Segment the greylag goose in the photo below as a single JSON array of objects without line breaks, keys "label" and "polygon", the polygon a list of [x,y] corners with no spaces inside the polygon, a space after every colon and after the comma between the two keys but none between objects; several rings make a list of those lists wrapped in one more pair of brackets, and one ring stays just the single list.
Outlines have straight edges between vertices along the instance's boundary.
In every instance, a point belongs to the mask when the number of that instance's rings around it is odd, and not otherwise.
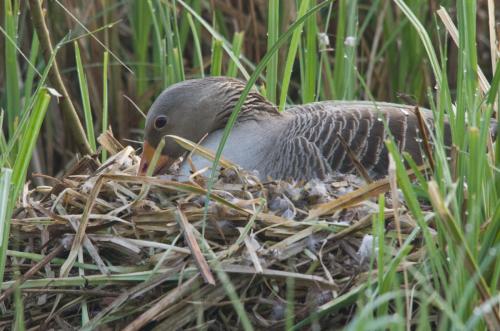
[{"label": "greylag goose", "polygon": [[[357,101],[326,101],[291,107],[284,112],[278,112],[276,107],[253,89],[247,97],[223,151],[223,157],[248,170],[256,170],[260,178],[287,179],[302,179],[323,178],[329,174],[355,172],[352,154],[374,178],[384,176],[388,170],[388,152],[384,143],[387,133],[382,118],[386,119],[389,128],[400,150],[408,152],[418,164],[422,163],[423,150],[419,133],[418,119],[413,106]],[[176,135],[197,142],[201,141],[201,145],[215,152],[221,139],[226,124],[245,86],[241,80],[224,77],[213,77],[185,81],[171,86],[161,93],[149,110],[146,121],[143,153],[139,173],[144,174],[159,142],[166,135]],[[166,169],[186,151],[172,139],[167,139],[155,169]],[[193,161],[197,169],[211,165],[210,161],[194,156]],[[421,110],[426,122],[432,123],[432,113],[427,110]],[[446,124],[445,133],[445,143],[450,145],[450,130]],[[180,172],[187,172],[188,166],[183,165]]]}]

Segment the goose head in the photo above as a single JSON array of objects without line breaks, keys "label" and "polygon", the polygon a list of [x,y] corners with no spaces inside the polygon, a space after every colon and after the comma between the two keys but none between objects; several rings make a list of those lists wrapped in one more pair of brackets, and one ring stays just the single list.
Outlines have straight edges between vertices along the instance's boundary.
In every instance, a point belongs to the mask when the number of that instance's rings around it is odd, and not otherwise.
[{"label": "goose head", "polygon": [[[236,79],[225,77],[212,77],[207,78],[189,80],[170,86],[159,95],[150,108],[147,115],[144,133],[143,151],[139,171],[139,175],[144,175],[153,157],[155,151],[160,141],[164,138],[165,144],[155,168],[154,174],[167,169],[181,156],[185,153],[185,150],[172,139],[164,137],[168,135],[175,135],[198,143],[204,136],[224,127],[245,86],[245,82]],[[238,120],[244,120],[258,114],[260,110],[275,111],[275,107],[254,90],[248,96],[243,106]]]}]

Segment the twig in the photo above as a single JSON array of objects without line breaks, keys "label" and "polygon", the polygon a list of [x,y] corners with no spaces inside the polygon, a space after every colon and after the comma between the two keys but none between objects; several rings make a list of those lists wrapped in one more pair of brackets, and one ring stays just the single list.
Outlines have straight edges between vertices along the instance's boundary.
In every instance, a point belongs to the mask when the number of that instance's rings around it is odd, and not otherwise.
[{"label": "twig", "polygon": [[21,277],[15,281],[15,283],[1,294],[0,295],[0,303],[8,297],[21,285],[27,280],[33,276],[42,268],[58,255],[58,254],[64,250],[64,246],[61,244],[50,253],[37,263],[25,273]]},{"label": "twig", "polygon": [[339,134],[336,134],[347,153],[349,157],[353,163],[356,169],[360,175],[368,184],[372,183],[373,181],[368,174],[367,170],[365,168],[357,158],[356,156],[343,137]]},{"label": "twig", "polygon": [[178,274],[180,271],[180,267],[175,267],[162,274],[158,275],[153,278],[138,284],[134,286],[134,287],[123,292],[117,297],[110,304],[103,308],[103,309],[81,328],[81,330],[92,330],[96,329],[103,319],[113,312],[116,311],[131,300],[136,298],[140,296],[162,284],[172,277],[174,274]]},{"label": "twig", "polygon": [[205,282],[212,285],[215,285],[215,280],[213,276],[209,266],[202,253],[194,235],[192,229],[192,225],[188,221],[185,216],[179,208],[177,208],[176,219],[181,229],[184,233],[184,237],[191,251],[192,255]]},{"label": "twig", "polygon": [[[60,74],[56,58],[54,58],[52,66],[49,72],[49,77],[50,81],[58,92],[62,94],[60,105],[63,112],[66,118],[69,129],[73,136],[77,145],[78,150],[83,154],[91,154],[92,152],[91,148],[75,108],[71,101]],[[50,38],[50,34],[47,26],[44,20],[41,2],[38,0],[29,0],[30,11],[34,27],[38,35],[46,63],[49,63],[54,51]]]},{"label": "twig", "polygon": [[141,328],[152,320],[154,320],[157,315],[162,312],[168,307],[180,299],[192,290],[193,290],[195,283],[199,278],[199,274],[196,274],[190,279],[181,285],[171,291],[162,299],[155,304],[149,309],[142,314],[126,327],[123,331],[131,331],[140,330]]},{"label": "twig", "polygon": [[58,294],[62,293],[66,294],[70,294],[82,296],[88,296],[109,297],[118,297],[121,293],[116,292],[101,290],[95,290],[86,288],[78,289],[80,290],[70,289],[46,288],[26,288],[22,289],[23,293],[50,294],[56,293]]},{"label": "twig", "polygon": [[[372,214],[368,214],[353,224],[346,228],[340,231],[329,234],[325,241],[331,240],[338,241],[363,229],[372,226],[372,223],[374,215]],[[384,216],[386,218],[394,215],[394,212],[386,212]],[[325,251],[329,253],[329,250]]]},{"label": "twig", "polygon": [[433,172],[434,168],[434,162],[432,154],[432,150],[430,146],[428,134],[426,125],[423,118],[418,106],[416,107],[415,108],[415,113],[417,117],[420,132],[422,133],[422,137],[424,145],[424,150],[428,159],[430,167]]},{"label": "twig", "polygon": [[111,128],[101,134],[97,139],[97,140],[101,145],[104,149],[112,155],[114,155],[118,153],[125,148],[122,146],[120,142],[114,137]]},{"label": "twig", "polygon": [[123,97],[133,105],[134,109],[136,109],[139,114],[145,119],[147,118],[147,116],[142,110],[131,98],[124,94]]},{"label": "twig", "polygon": [[[255,244],[252,242],[250,237],[247,233],[244,238],[244,242],[251,260],[253,264],[257,274],[262,274],[263,270],[262,266],[257,255],[256,250]],[[244,229],[242,228],[237,228],[240,233],[240,234],[244,234]]]},{"label": "twig", "polygon": [[[349,207],[357,204],[371,197],[376,196],[389,190],[389,180],[385,178],[359,188],[354,191],[350,192],[330,201],[318,205],[311,209],[305,221],[309,221],[319,217],[333,212],[337,210]],[[406,171],[409,177],[414,179],[415,173],[411,169]],[[419,166],[417,169],[421,171],[428,168],[427,166]]]}]

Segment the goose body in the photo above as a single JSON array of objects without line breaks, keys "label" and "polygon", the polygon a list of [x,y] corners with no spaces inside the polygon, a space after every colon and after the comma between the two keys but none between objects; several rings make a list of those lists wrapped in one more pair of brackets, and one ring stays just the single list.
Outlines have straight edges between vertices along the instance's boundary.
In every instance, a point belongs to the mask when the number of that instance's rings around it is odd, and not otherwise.
[{"label": "goose body", "polygon": [[[422,148],[417,117],[412,106],[358,101],[327,101],[292,107],[281,113],[254,90],[248,96],[236,123],[223,150],[223,157],[249,170],[256,170],[261,178],[283,179],[287,178],[300,179],[322,178],[333,173],[349,173],[355,171],[352,154],[374,178],[387,174],[388,156],[384,141],[391,132],[400,150],[408,152],[418,164],[422,163]],[[221,77],[215,77],[188,81],[174,85],[163,92],[151,107],[146,123],[142,170],[143,172],[149,157],[163,135],[174,134],[196,142],[201,141],[201,145],[214,151],[218,146],[228,119],[245,85],[239,80]],[[167,139],[159,166],[168,166],[185,152],[174,142]],[[197,169],[210,166],[211,162],[194,155],[193,161]],[[432,126],[432,113],[427,110],[420,110],[426,122]],[[445,143],[450,144],[449,126],[445,126]],[[189,167],[183,164],[181,171],[188,172]]]}]

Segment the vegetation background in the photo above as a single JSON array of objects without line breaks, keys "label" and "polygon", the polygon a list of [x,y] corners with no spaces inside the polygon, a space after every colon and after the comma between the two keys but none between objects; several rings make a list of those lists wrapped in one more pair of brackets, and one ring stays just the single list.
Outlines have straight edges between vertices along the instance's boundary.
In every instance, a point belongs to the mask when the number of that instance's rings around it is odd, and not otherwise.
[{"label": "vegetation background", "polygon": [[[451,117],[454,143],[459,152],[451,165],[443,150],[439,126],[436,132],[435,167],[432,174],[419,177],[419,185],[412,185],[398,162],[398,181],[415,219],[425,228],[418,199],[431,201],[439,220],[437,240],[427,241],[429,258],[418,283],[428,279],[427,294],[436,293],[443,301],[424,303],[446,312],[438,325],[442,330],[487,328],[497,324],[484,318],[499,301],[500,200],[499,145],[488,139],[489,119],[498,116],[500,8],[494,0],[441,1],[435,0],[346,0],[328,1],[301,24],[291,25],[320,2],[315,0],[147,0],[95,1],[45,0],[40,8],[38,1],[2,0],[0,7],[0,152],[0,166],[13,172],[3,170],[0,221],[4,230],[0,271],[3,276],[8,238],[8,219],[27,177],[37,184],[44,184],[44,178],[31,173],[58,175],[72,163],[76,154],[97,153],[96,137],[109,126],[122,142],[140,148],[145,113],[153,100],[163,89],[176,82],[206,75],[226,75],[248,79],[260,65],[264,69],[257,77],[257,84],[266,97],[280,106],[332,99],[363,99],[415,104],[431,108],[440,116],[445,113]],[[458,29],[457,41],[450,37],[450,27],[437,12],[442,6]],[[362,329],[373,316],[373,310],[359,317],[353,325]],[[399,290],[387,280],[378,294]],[[49,35],[55,51],[51,55],[45,34]],[[488,303],[484,311],[478,312],[479,303]],[[269,52],[277,43],[282,43],[277,52]],[[60,80],[52,73],[57,63]],[[419,315],[423,323],[428,310]],[[436,247],[448,248],[437,252]]]},{"label": "vegetation background", "polygon": [[[242,66],[250,73],[269,48],[297,17],[299,2],[291,0],[275,1],[198,0],[185,2],[203,21],[194,16],[178,1],[173,8],[171,1],[77,1],[51,0],[44,3],[45,17],[53,44],[58,46],[56,57],[64,84],[82,121],[84,107],[90,108],[96,134],[100,133],[106,109],[109,124],[119,139],[140,140],[143,118],[136,108],[146,112],[153,99],[167,86],[183,79],[218,74],[245,77],[221,47],[226,47],[238,54]],[[287,95],[289,104],[332,99],[371,99],[407,103],[409,99],[422,106],[429,106],[428,92],[434,93],[435,80],[424,48],[416,30],[394,2],[378,0],[374,1],[335,1],[305,23],[298,45]],[[4,0],[2,7],[3,32],[0,41],[0,104],[5,113],[3,126],[6,139],[13,135],[13,129],[39,80],[46,63],[33,26],[28,1]],[[73,130],[54,97],[42,127],[31,165],[32,170],[39,173],[55,174],[69,164],[77,150],[72,134]],[[448,82],[455,87],[457,78],[458,50],[435,14],[442,5],[456,18],[455,1],[414,0],[405,2],[427,30],[433,44],[447,50]],[[477,5],[477,61],[489,80],[492,76],[487,0],[478,0]],[[277,61],[272,62],[259,81],[267,90],[267,97],[275,102],[281,96],[286,58],[291,45],[287,43],[277,54]],[[88,91],[88,104],[82,101],[75,54],[76,45],[80,50],[80,57]],[[103,59],[105,50],[110,51],[106,105],[103,104]],[[276,12],[272,11],[271,3],[278,3]],[[310,7],[317,1],[309,1]],[[360,83],[358,75],[365,81]]]}]

